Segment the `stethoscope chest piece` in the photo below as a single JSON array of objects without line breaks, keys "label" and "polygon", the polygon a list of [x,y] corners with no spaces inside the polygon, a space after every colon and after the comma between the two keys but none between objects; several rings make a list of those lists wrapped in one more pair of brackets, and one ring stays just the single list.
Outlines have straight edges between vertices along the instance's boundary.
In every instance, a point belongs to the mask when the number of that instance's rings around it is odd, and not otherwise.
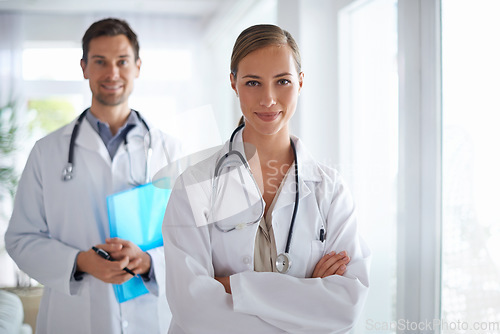
[{"label": "stethoscope chest piece", "polygon": [[288,253],[282,253],[278,255],[276,259],[276,268],[279,273],[286,274],[289,270],[292,264],[291,259]]},{"label": "stethoscope chest piece", "polygon": [[72,163],[68,163],[64,168],[62,177],[64,181],[68,181],[72,179],[73,177],[73,165]]}]

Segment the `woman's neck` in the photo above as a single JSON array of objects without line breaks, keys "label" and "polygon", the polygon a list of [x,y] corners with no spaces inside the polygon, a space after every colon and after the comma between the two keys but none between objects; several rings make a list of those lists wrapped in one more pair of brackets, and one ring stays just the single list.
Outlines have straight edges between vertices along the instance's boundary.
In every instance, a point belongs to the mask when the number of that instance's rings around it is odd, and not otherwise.
[{"label": "woman's neck", "polygon": [[248,143],[256,147],[260,161],[263,162],[271,160],[286,162],[292,158],[293,160],[293,153],[291,149],[290,139],[288,129],[284,128],[277,133],[272,135],[264,135],[256,133],[249,128],[244,128],[242,134],[243,142]]}]

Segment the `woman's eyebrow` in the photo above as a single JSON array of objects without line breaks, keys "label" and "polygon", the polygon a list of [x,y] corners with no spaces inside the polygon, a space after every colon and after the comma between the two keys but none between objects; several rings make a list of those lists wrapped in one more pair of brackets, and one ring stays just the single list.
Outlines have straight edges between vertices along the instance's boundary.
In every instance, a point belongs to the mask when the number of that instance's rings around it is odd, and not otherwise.
[{"label": "woman's eyebrow", "polygon": [[[257,79],[261,79],[261,77],[257,75],[249,74],[242,77],[243,78],[248,78]],[[281,73],[274,76],[273,78],[283,77],[284,76],[291,76],[292,74],[288,72],[283,72],[285,73]]]},{"label": "woman's eyebrow", "polygon": [[255,75],[249,74],[242,77],[243,78],[250,78],[255,79],[259,79],[262,77]]},{"label": "woman's eyebrow", "polygon": [[286,76],[292,76],[292,74],[288,72],[283,72],[285,73],[278,74],[273,77],[276,78]]}]

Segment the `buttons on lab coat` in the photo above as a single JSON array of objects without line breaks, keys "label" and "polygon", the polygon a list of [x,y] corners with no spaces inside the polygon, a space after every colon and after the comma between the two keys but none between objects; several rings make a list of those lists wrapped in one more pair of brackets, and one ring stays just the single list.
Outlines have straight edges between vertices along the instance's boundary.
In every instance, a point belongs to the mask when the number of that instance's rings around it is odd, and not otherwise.
[{"label": "buttons on lab coat", "polygon": [[122,322],[122,328],[127,328],[129,324],[128,321],[124,320]]},{"label": "buttons on lab coat", "polygon": [[252,262],[252,257],[247,255],[243,257],[243,263],[249,267],[251,266]]}]

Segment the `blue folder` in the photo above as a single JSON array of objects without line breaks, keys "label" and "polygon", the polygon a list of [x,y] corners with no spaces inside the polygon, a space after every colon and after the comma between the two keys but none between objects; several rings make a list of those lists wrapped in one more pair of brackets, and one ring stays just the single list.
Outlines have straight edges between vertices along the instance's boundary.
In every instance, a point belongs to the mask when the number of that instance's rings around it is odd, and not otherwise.
[{"label": "blue folder", "polygon": [[[171,189],[164,189],[157,187],[152,183],[148,183],[125,191],[111,195],[107,197],[108,215],[110,227],[110,237],[118,237],[132,242],[138,246],[144,251],[163,245],[162,232],[162,224],[167,203],[171,193]],[[114,291],[119,303],[121,303],[147,293],[148,291],[141,278],[137,276],[120,285],[113,285]]]}]

